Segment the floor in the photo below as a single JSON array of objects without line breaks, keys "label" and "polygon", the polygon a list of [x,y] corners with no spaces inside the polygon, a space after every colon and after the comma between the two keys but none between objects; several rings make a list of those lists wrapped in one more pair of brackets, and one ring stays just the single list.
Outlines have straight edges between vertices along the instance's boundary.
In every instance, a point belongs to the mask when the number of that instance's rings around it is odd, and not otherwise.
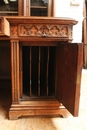
[{"label": "floor", "polygon": [[[0,93],[0,130],[87,130],[87,70],[84,70],[83,68],[82,73],[81,88],[80,105],[79,112],[79,116],[77,117],[73,117],[66,109],[66,112],[68,116],[67,118],[58,117],[54,118],[48,118],[26,117],[22,117],[17,120],[8,120],[8,112],[11,102],[11,97],[10,92],[7,88],[6,86],[6,89],[3,89],[1,86]],[[3,94],[2,92],[3,90]]]}]

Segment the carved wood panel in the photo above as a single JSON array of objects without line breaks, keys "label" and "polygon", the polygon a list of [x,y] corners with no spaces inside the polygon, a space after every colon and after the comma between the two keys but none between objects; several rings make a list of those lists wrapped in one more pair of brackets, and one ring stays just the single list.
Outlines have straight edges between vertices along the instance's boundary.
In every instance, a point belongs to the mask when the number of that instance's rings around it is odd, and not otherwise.
[{"label": "carved wood panel", "polygon": [[18,26],[16,25],[11,25],[11,30],[10,28],[11,34],[11,36],[18,36]]},{"label": "carved wood panel", "polygon": [[47,24],[49,25],[37,24],[20,24],[19,27],[19,36],[36,36],[40,37],[38,36],[42,37],[40,36],[54,37],[68,37],[68,26],[60,25],[53,25]]},{"label": "carved wood panel", "polygon": [[28,36],[32,37],[30,36],[35,37],[65,37],[66,38],[67,37],[72,38],[72,26],[62,25],[55,25],[45,24],[47,25],[43,24],[22,24],[18,25],[11,25],[11,31],[10,29],[11,33],[11,36]]}]

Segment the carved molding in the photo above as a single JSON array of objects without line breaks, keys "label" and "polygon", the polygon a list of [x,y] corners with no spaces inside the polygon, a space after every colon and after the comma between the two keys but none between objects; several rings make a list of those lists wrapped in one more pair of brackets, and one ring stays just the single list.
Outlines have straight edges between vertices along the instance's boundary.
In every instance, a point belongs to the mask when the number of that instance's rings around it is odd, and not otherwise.
[{"label": "carved molding", "polygon": [[19,27],[19,36],[38,36],[42,37],[40,36],[54,37],[68,37],[68,26],[62,25],[49,25],[51,24],[48,25],[36,24],[37,25],[33,24],[26,24],[28,25],[24,24],[20,24]]},{"label": "carved molding", "polygon": [[72,38],[72,26],[64,25],[53,25],[47,24],[49,25],[45,24],[47,25],[43,24],[45,25],[41,24],[21,24],[19,25],[11,25],[11,31],[10,29],[11,33],[11,36],[15,36],[13,37],[18,36],[30,36],[34,37],[32,36],[37,37],[67,37]]}]

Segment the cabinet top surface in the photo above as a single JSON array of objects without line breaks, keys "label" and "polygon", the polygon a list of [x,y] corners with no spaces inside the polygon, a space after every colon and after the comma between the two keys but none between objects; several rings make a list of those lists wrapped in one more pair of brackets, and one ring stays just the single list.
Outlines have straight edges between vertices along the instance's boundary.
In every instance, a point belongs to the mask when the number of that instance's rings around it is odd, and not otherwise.
[{"label": "cabinet top surface", "polygon": [[[67,41],[71,42],[72,40],[72,33],[73,29],[72,26],[78,23],[77,22],[76,20],[71,18],[55,17],[20,17],[16,16],[18,17],[0,17],[0,35],[7,36],[9,36],[9,38],[14,38],[18,39],[22,41],[32,40],[36,41],[37,38],[39,42],[40,41],[47,41],[45,40],[52,41],[52,40],[59,41]],[[31,38],[34,37],[34,39]],[[8,33],[9,31],[9,35]]]},{"label": "cabinet top surface", "polygon": [[16,17],[10,16],[3,16],[5,17],[0,17],[0,19],[5,18],[6,19],[11,23],[47,23],[52,24],[50,23],[60,24],[69,25],[73,25],[77,24],[78,20],[77,22],[75,19],[64,17],[66,18],[62,17],[24,17],[14,16]]}]

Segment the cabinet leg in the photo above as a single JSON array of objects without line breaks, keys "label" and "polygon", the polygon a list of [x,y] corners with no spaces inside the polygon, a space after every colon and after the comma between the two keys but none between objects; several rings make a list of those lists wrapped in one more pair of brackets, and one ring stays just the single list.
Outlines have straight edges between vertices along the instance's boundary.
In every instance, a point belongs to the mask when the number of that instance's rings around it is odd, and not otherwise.
[{"label": "cabinet leg", "polygon": [[64,109],[60,109],[59,112],[59,117],[63,118],[67,118],[67,117],[71,116],[71,115],[67,109],[65,107]]}]

